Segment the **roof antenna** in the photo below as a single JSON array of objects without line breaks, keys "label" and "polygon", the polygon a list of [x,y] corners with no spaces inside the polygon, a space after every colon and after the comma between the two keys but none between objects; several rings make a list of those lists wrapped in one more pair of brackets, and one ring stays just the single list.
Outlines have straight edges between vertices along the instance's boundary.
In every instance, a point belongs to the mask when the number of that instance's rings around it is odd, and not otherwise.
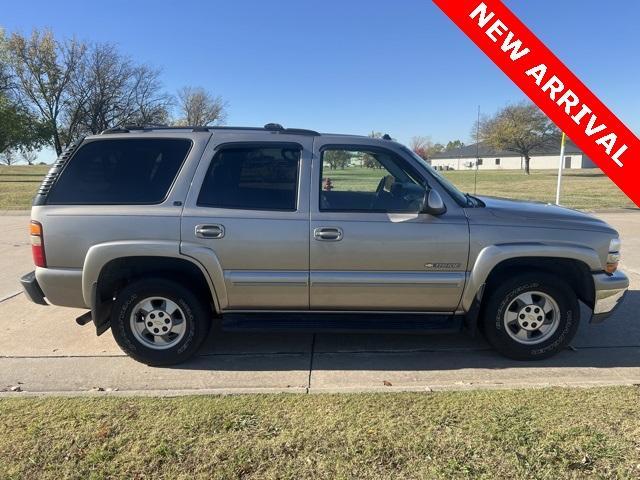
[{"label": "roof antenna", "polygon": [[477,115],[476,134],[476,159],[474,179],[474,197],[477,192],[477,180],[479,161],[479,141],[480,119],[480,105],[478,105]]}]

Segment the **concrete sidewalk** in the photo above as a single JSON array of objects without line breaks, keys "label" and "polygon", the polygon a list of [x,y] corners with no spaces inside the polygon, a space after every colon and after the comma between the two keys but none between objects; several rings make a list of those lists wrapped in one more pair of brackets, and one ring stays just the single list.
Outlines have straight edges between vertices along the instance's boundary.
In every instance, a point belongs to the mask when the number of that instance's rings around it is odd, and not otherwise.
[{"label": "concrete sidewalk", "polygon": [[[92,326],[78,327],[73,320],[84,311],[58,307],[40,307],[29,303],[22,294],[0,302],[0,387],[1,395],[17,395],[10,388],[18,387],[26,394],[49,392],[72,394],[102,390],[114,394],[151,394],[279,392],[419,391],[449,389],[640,384],[640,250],[640,213],[613,213],[600,216],[621,230],[624,243],[623,267],[632,277],[632,289],[626,302],[612,318],[600,325],[582,324],[572,348],[549,360],[525,363],[507,360],[492,351],[482,339],[459,335],[424,336],[418,335],[234,333],[214,331],[197,358],[183,365],[171,368],[151,368],[132,361],[121,352],[108,332],[101,337],[96,337]],[[26,236],[27,217],[0,216],[0,227],[5,234],[1,242],[0,299],[17,290],[16,277],[32,268]]]}]

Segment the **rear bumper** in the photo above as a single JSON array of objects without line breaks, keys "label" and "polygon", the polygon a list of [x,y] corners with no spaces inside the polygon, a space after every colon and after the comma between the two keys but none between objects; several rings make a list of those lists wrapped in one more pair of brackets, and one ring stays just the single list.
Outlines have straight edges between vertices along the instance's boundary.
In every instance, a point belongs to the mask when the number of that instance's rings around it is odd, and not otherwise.
[{"label": "rear bumper", "polygon": [[22,285],[24,292],[28,299],[34,303],[41,305],[49,305],[45,300],[44,294],[36,278],[35,271],[31,271],[33,272],[28,273],[21,277],[20,281]]},{"label": "rear bumper", "polygon": [[604,273],[593,274],[595,289],[595,303],[591,323],[600,323],[613,314],[623,301],[629,287],[629,281],[626,275],[622,271],[618,271],[611,275]]}]

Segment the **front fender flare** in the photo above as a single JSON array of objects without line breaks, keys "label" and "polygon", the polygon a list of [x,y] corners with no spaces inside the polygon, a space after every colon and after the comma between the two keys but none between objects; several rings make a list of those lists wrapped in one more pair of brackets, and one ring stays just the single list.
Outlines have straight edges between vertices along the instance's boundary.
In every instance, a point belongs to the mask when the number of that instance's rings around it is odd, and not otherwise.
[{"label": "front fender flare", "polygon": [[462,300],[462,307],[465,312],[469,312],[476,301],[481,299],[478,298],[491,272],[501,263],[507,260],[518,258],[537,257],[570,259],[583,262],[593,271],[602,270],[602,265],[599,256],[595,250],[581,245],[565,244],[519,243],[495,245],[486,247],[480,251],[473,267],[469,272]]}]

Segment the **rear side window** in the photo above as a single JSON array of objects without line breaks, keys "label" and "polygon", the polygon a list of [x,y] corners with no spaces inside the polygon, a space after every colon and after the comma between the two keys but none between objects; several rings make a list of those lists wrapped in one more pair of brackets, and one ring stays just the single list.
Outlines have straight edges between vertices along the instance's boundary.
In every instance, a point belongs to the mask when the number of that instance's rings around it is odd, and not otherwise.
[{"label": "rear side window", "polygon": [[292,211],[296,210],[297,187],[300,156],[300,146],[288,145],[270,145],[227,147],[217,153],[212,160],[198,197],[198,205],[219,208],[258,210],[275,210]]},{"label": "rear side window", "polygon": [[193,143],[186,139],[111,139],[90,142],[81,147],[64,169],[47,198],[47,204],[147,204],[162,203]]}]

